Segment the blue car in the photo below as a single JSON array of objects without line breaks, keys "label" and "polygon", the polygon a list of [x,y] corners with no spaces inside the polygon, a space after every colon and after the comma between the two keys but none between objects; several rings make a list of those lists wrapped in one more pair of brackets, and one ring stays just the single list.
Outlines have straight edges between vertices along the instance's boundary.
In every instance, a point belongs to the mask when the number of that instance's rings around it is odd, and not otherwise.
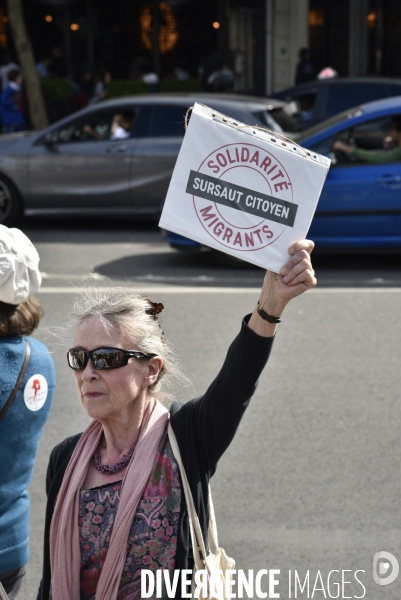
[{"label": "blue car", "polygon": [[[392,116],[401,115],[401,96],[364,104],[346,111],[307,130],[298,135],[294,140],[301,146],[331,158],[332,163],[307,237],[314,240],[318,249],[401,249],[401,162],[386,162],[385,141],[390,132]],[[336,139],[366,150],[374,150],[383,152],[383,162],[376,164],[361,161],[350,155],[334,150],[332,145]],[[201,247],[198,243],[169,232],[164,232],[165,239],[173,248],[182,249]]]}]

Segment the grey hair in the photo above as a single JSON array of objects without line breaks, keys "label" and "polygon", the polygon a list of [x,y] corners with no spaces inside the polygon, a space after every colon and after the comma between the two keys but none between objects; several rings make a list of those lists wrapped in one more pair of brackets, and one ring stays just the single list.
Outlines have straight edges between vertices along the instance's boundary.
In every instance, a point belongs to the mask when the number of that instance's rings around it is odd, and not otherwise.
[{"label": "grey hair", "polygon": [[135,294],[123,288],[110,288],[105,290],[94,287],[84,288],[74,302],[74,309],[69,315],[78,325],[90,318],[95,317],[104,325],[107,331],[111,328],[117,330],[124,335],[143,352],[156,354],[164,359],[163,366],[159,374],[157,381],[148,388],[150,394],[160,400],[166,400],[171,399],[171,394],[161,390],[162,379],[171,388],[175,388],[179,384],[187,385],[190,381],[182,372],[178,361],[172,348],[166,341],[158,319],[145,311],[150,308],[149,300],[139,294]]}]

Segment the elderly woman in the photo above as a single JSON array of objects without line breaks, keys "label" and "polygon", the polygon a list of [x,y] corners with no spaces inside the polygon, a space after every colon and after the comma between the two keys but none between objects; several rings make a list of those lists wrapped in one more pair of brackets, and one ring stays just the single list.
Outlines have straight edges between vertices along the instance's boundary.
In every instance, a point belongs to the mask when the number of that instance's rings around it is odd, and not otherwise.
[{"label": "elderly woman", "polygon": [[314,243],[302,240],[289,248],[290,258],[279,275],[266,272],[259,301],[252,314],[245,317],[240,332],[231,345],[221,371],[203,396],[183,404],[173,403],[169,414],[157,399],[162,379],[175,371],[156,313],[163,307],[124,290],[94,291],[76,306],[75,315],[78,323],[73,344],[66,357],[73,371],[80,401],[85,411],[93,420],[84,433],[66,439],[52,451],[47,476],[47,507],[43,575],[38,598],[58,600],[116,600],[140,598],[141,570],[173,569],[193,569],[187,507],[181,492],[181,478],[167,435],[168,419],[176,436],[204,536],[207,532],[208,516],[208,481],[215,471],[218,460],[231,442],[269,356],[277,324],[288,302],[317,283],[309,259]]}]

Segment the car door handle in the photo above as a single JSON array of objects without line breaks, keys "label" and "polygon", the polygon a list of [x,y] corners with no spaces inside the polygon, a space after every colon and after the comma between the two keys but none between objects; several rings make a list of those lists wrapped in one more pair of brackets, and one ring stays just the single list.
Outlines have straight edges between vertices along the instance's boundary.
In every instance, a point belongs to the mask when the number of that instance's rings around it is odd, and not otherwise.
[{"label": "car door handle", "polygon": [[375,180],[379,183],[383,184],[387,184],[400,183],[401,181],[401,176],[397,176],[390,174],[386,174]]},{"label": "car door handle", "polygon": [[108,153],[112,154],[119,153],[124,153],[127,149],[127,147],[125,146],[111,146],[107,148],[106,148],[105,152]]}]

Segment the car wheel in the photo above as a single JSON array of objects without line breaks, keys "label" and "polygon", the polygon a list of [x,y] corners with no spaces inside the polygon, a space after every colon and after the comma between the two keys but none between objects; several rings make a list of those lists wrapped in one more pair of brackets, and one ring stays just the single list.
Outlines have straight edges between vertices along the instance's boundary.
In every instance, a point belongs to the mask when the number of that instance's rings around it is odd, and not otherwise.
[{"label": "car wheel", "polygon": [[22,203],[18,192],[14,185],[6,178],[0,174],[0,224],[7,226],[13,225],[21,214],[22,210]]}]

